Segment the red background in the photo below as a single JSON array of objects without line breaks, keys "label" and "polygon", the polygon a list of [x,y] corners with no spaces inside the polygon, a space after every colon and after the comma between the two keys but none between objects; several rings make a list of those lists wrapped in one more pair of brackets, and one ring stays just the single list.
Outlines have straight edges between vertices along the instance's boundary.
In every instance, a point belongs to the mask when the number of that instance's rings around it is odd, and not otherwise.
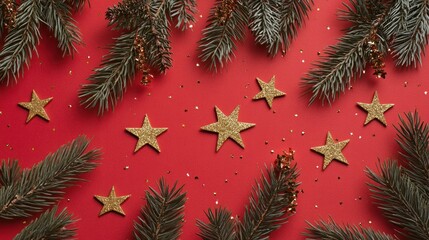
[{"label": "red background", "polygon": [[[144,201],[144,192],[163,175],[171,185],[175,180],[184,185],[187,197],[185,222],[181,239],[197,239],[196,219],[206,220],[204,212],[209,207],[225,206],[236,215],[242,215],[253,183],[265,165],[273,162],[276,154],[289,147],[296,149],[296,161],[301,172],[299,179],[303,193],[299,194],[297,212],[286,225],[272,235],[272,239],[303,239],[302,233],[306,226],[305,222],[331,217],[341,223],[361,224],[392,233],[393,225],[389,224],[373,204],[366,184],[365,167],[375,168],[378,161],[398,157],[394,126],[402,113],[418,109],[423,119],[429,118],[427,99],[429,68],[409,69],[395,69],[391,59],[387,60],[387,79],[375,79],[370,70],[331,106],[322,106],[318,103],[308,106],[309,96],[303,96],[300,79],[325,47],[336,42],[346,24],[337,20],[337,10],[342,7],[341,1],[317,0],[307,22],[285,57],[267,58],[264,48],[256,47],[249,33],[244,43],[239,43],[235,59],[218,74],[210,73],[198,66],[196,47],[213,1],[199,1],[197,21],[192,30],[183,33],[177,30],[172,30],[173,67],[164,76],[159,76],[148,86],[141,86],[137,77],[114,112],[98,117],[95,109],[87,110],[80,106],[77,92],[93,69],[98,66],[117,32],[110,31],[104,18],[105,9],[118,2],[113,0],[96,1],[75,16],[86,44],[78,47],[79,54],[62,59],[54,38],[45,28],[42,32],[43,38],[38,48],[39,58],[35,57],[17,84],[0,87],[0,157],[19,159],[21,167],[30,167],[58,148],[81,134],[87,135],[92,139],[91,146],[102,148],[103,156],[100,166],[83,177],[90,180],[67,189],[60,206],[65,207],[77,218],[78,239],[132,239],[133,224]],[[256,123],[255,127],[241,132],[246,148],[242,149],[229,139],[219,151],[215,152],[217,134],[200,131],[200,127],[216,121],[214,109],[215,104],[227,115],[240,104],[239,121]],[[158,137],[161,154],[148,146],[133,154],[137,139],[124,131],[128,127],[140,127],[146,113],[154,127],[168,127],[168,131]],[[338,140],[351,139],[343,152],[349,163],[348,167],[334,160],[325,171],[321,170],[323,156],[310,151],[311,147],[324,145],[328,130]],[[371,102],[374,91],[378,91],[381,103],[395,103],[394,107],[385,114],[388,124],[387,128],[375,120],[364,127],[366,114],[355,102]],[[46,110],[52,121],[47,122],[38,117],[26,124],[27,111],[19,107],[16,103],[28,101],[34,88],[41,99],[53,97]],[[102,206],[92,195],[107,195],[114,184],[118,195],[132,195],[122,206],[126,213],[125,217],[112,213],[98,217]],[[286,97],[276,98],[271,111],[264,100],[252,101],[252,97],[260,91],[255,77],[268,81],[273,74],[277,77],[276,88],[287,93]],[[10,239],[32,219],[21,219],[0,222],[0,239]],[[429,64],[427,57],[423,61],[423,66]]]}]

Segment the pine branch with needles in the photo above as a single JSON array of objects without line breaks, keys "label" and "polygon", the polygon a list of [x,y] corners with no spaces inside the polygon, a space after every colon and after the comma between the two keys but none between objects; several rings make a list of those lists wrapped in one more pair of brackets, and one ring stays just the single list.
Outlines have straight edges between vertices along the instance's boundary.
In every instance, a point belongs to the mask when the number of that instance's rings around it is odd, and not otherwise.
[{"label": "pine branch with needles", "polygon": [[86,151],[88,146],[89,142],[85,137],[79,137],[71,142],[61,147],[54,153],[49,155],[43,160],[29,169],[21,170],[16,160],[3,160],[0,171],[1,188],[0,189],[0,219],[12,219],[32,216],[32,214],[42,211],[46,207],[55,204],[61,197],[64,188],[72,186],[74,182],[83,180],[78,175],[93,170],[97,165],[96,161],[100,156],[99,150],[94,150]]},{"label": "pine branch with needles", "polygon": [[231,219],[231,212],[223,207],[218,209],[209,209],[205,214],[208,219],[209,223],[205,223],[201,220],[197,220],[197,225],[200,229],[200,233],[198,233],[198,236],[205,240],[216,240],[220,239],[225,240],[235,240],[237,236],[236,233],[236,225],[233,219]]}]

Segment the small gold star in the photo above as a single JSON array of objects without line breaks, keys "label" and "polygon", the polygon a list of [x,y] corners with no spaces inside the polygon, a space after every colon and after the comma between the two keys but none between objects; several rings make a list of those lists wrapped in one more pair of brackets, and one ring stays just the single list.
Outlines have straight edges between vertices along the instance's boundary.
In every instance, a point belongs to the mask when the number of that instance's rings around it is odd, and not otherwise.
[{"label": "small gold star", "polygon": [[167,130],[169,128],[153,128],[150,123],[149,119],[147,115],[145,115],[143,126],[140,128],[126,128],[126,132],[127,131],[137,137],[138,137],[138,141],[135,148],[134,152],[136,152],[145,145],[148,144],[158,151],[159,152],[160,152],[160,148],[159,146],[156,138],[161,134]]},{"label": "small gold star", "polygon": [[387,126],[386,120],[384,116],[384,112],[385,112],[389,109],[395,105],[393,104],[381,104],[379,100],[377,92],[375,92],[373,98],[372,103],[362,103],[358,102],[357,104],[361,107],[368,112],[364,125],[368,124],[371,121],[375,119],[379,120],[380,122],[384,124],[384,126]]},{"label": "small gold star", "polygon": [[48,121],[50,120],[49,117],[44,109],[45,106],[53,99],[52,97],[45,99],[40,99],[34,89],[32,92],[31,102],[21,102],[17,104],[22,107],[27,109],[29,111],[26,122],[27,123],[37,115],[44,119]]},{"label": "small gold star", "polygon": [[273,76],[270,81],[271,82],[266,83],[261,80],[260,78],[256,78],[257,81],[261,89],[261,91],[253,97],[253,100],[257,100],[262,98],[266,98],[265,99],[270,108],[272,108],[273,99],[276,97],[284,96],[286,94],[285,93],[275,88],[275,76]]},{"label": "small gold star", "polygon": [[244,144],[240,134],[240,132],[256,125],[252,123],[238,122],[238,116],[240,108],[238,105],[228,117],[216,106],[215,107],[218,122],[214,123],[201,127],[202,130],[213,132],[217,132],[218,134],[217,144],[216,151],[218,151],[225,141],[229,138],[233,139],[237,143],[244,149]]},{"label": "small gold star", "polygon": [[348,165],[348,162],[342,153],[342,149],[348,144],[350,140],[349,139],[336,143],[332,137],[330,132],[328,131],[326,140],[326,144],[323,146],[312,147],[311,150],[312,150],[323,155],[324,155],[323,166],[323,170],[327,169],[326,168],[334,159],[339,161],[347,165]]},{"label": "small gold star", "polygon": [[120,205],[132,195],[128,195],[122,196],[117,197],[115,191],[114,186],[112,186],[110,193],[108,197],[96,195],[93,196],[104,205],[99,214],[99,216],[100,216],[108,212],[113,211],[125,216],[125,212],[123,210]]}]

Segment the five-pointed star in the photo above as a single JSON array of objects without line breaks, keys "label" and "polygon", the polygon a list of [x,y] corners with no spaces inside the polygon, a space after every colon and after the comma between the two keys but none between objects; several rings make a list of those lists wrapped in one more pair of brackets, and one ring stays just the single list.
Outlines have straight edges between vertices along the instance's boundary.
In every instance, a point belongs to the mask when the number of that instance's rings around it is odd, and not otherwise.
[{"label": "five-pointed star", "polygon": [[52,97],[45,99],[40,99],[35,91],[34,89],[32,92],[31,102],[21,102],[17,104],[22,107],[27,109],[29,111],[26,122],[27,123],[33,118],[37,115],[44,119],[48,121],[50,120],[49,117],[44,109],[45,106],[53,99]]},{"label": "five-pointed star", "polygon": [[100,212],[99,215],[100,216],[108,212],[113,211],[118,213],[122,215],[125,215],[125,213],[121,207],[120,205],[131,196],[129,195],[121,196],[117,197],[115,191],[114,187],[113,185],[109,195],[110,196],[105,197],[105,196],[94,195],[95,198],[103,204],[103,207]]},{"label": "five-pointed star", "polygon": [[393,104],[381,104],[379,100],[377,92],[375,92],[373,98],[372,103],[362,103],[358,102],[357,104],[368,112],[364,125],[368,124],[368,123],[374,119],[378,120],[386,126],[387,126],[386,120],[384,116],[384,112],[385,112],[389,109],[395,105]]},{"label": "five-pointed star", "polygon": [[261,91],[252,98],[255,100],[265,98],[266,101],[270,108],[272,108],[273,99],[276,97],[284,96],[286,94],[285,93],[275,88],[275,76],[273,76],[270,81],[270,82],[267,83],[262,81],[261,79],[257,78],[256,79],[259,85],[260,85]]},{"label": "five-pointed star", "polygon": [[159,152],[160,152],[160,148],[159,146],[156,138],[161,134],[167,130],[169,128],[153,128],[150,123],[149,119],[147,115],[145,115],[143,126],[140,128],[126,128],[126,132],[127,131],[137,137],[138,137],[138,141],[135,148],[134,152],[136,152],[145,145],[148,144],[158,151]]},{"label": "five-pointed star", "polygon": [[336,143],[332,137],[330,132],[328,130],[326,141],[326,145],[322,146],[314,147],[311,148],[312,150],[321,154],[324,155],[323,167],[323,171],[334,159],[348,165],[348,163],[341,151],[347,145],[350,140],[346,140]]},{"label": "five-pointed star", "polygon": [[238,122],[238,116],[240,108],[238,105],[228,117],[216,106],[215,107],[218,122],[214,123],[201,127],[202,130],[213,132],[217,132],[218,134],[217,144],[216,151],[218,151],[225,141],[229,138],[233,139],[237,143],[244,149],[244,144],[240,134],[240,132],[256,125],[252,123]]}]

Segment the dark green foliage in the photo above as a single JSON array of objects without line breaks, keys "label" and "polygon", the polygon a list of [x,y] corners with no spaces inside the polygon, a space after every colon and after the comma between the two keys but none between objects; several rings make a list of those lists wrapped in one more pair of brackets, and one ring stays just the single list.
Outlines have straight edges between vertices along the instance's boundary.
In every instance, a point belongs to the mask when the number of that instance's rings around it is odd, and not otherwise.
[{"label": "dark green foliage", "polygon": [[34,220],[27,226],[16,236],[15,236],[14,240],[26,240],[30,239],[34,240],[53,239],[69,239],[76,235],[75,229],[73,228],[69,229],[68,226],[76,221],[72,219],[72,215],[67,213],[66,209],[64,209],[56,216],[57,209],[57,205],[50,210],[48,210],[39,216],[38,218]]},{"label": "dark green foliage", "polygon": [[293,153],[289,155],[279,155],[274,165],[266,169],[267,173],[262,175],[260,181],[255,184],[250,199],[250,204],[246,206],[243,220],[232,221],[230,212],[224,209],[215,210],[214,215],[211,209],[206,214],[210,223],[206,224],[201,221],[197,221],[200,231],[199,236],[206,240],[218,239],[255,240],[267,240],[273,231],[281,227],[282,224],[286,223],[289,217],[295,213],[298,182],[297,181],[298,173],[295,165],[291,166],[291,160],[293,160]]},{"label": "dark green foliage", "polygon": [[[400,126],[396,128],[398,135],[398,142],[403,152],[400,154],[405,157],[405,162],[403,166],[399,165],[398,161],[394,160],[389,160],[380,164],[378,174],[367,167],[366,174],[374,182],[369,184],[370,190],[378,206],[389,221],[398,227],[397,231],[407,239],[429,239],[429,195],[427,194],[429,161],[428,154],[429,126],[420,120],[417,111],[413,114],[409,113],[406,114],[406,120],[400,118]],[[360,227],[352,226],[339,226],[332,221],[326,223],[322,221],[314,225],[309,224],[308,232],[305,235],[315,239],[390,239],[379,237],[388,236],[369,229],[364,230]],[[378,236],[369,237],[376,233]]]},{"label": "dark green foliage", "polygon": [[[116,43],[110,48],[110,53],[105,56],[99,68],[95,69],[93,74],[89,78],[90,83],[84,85],[80,91],[79,96],[83,105],[88,108],[98,107],[98,111],[99,115],[114,107],[121,98],[127,87],[139,69],[145,74],[165,73],[172,65],[170,40],[170,23],[173,19],[177,21],[176,27],[185,30],[195,19],[193,15],[196,11],[196,4],[195,0],[124,0],[116,5],[108,9],[105,17],[109,20],[109,24],[113,29],[125,31],[122,35],[116,39]],[[134,40],[138,38],[143,40],[143,56],[138,56],[136,52],[137,51]],[[144,59],[144,63],[137,64],[139,59]]]},{"label": "dark green foliage", "polygon": [[78,177],[79,174],[88,172],[95,168],[97,164],[93,161],[99,158],[100,154],[98,150],[92,150],[85,153],[89,142],[85,137],[78,137],[77,139],[61,147],[54,153],[49,155],[41,162],[35,165],[30,169],[25,169],[21,172],[16,161],[3,161],[0,171],[2,175],[0,178],[3,186],[0,189],[0,219],[10,219],[22,217],[29,217],[34,213],[42,211],[44,207],[52,205],[59,199],[63,193],[63,189],[82,179]]},{"label": "dark green foliage", "polygon": [[224,208],[214,209],[214,213],[210,208],[206,213],[209,223],[207,224],[201,221],[202,220],[197,220],[197,225],[200,229],[201,232],[197,234],[204,240],[236,240],[236,229],[235,223],[233,219],[231,219],[231,212]]},{"label": "dark green foliage", "polygon": [[375,231],[370,228],[364,228],[361,226],[348,226],[350,225],[341,226],[337,224],[331,219],[329,221],[319,221],[314,224],[308,223],[307,233],[306,231],[304,234],[309,240],[315,239],[328,240],[345,240],[343,239],[352,240],[369,240],[367,239],[376,240],[393,240],[397,238],[380,232]]},{"label": "dark green foliage", "polygon": [[171,189],[166,183],[162,177],[159,181],[158,186],[159,192],[152,188],[146,192],[146,197],[147,203],[142,209],[138,221],[134,225],[134,235],[136,239],[141,240],[151,239],[152,240],[171,240],[178,239],[181,233],[181,228],[183,224],[184,216],[183,212],[186,199],[186,193],[182,193],[183,186],[178,187],[176,182]]},{"label": "dark green foliage", "polygon": [[23,0],[18,7],[15,26],[9,29],[8,33],[5,38],[4,45],[0,52],[0,81],[9,84],[11,79],[17,80],[23,73],[23,66],[26,65],[28,67],[33,54],[35,51],[41,37],[39,30],[41,22],[46,24],[53,33],[58,42],[58,47],[62,50],[64,55],[71,55],[76,51],[75,46],[82,43],[80,33],[75,24],[74,19],[70,16],[73,10],[77,11],[82,8],[86,0],[71,0],[67,1],[61,0]]},{"label": "dark green foliage", "polygon": [[255,37],[255,42],[267,48],[267,52],[273,57],[280,51],[285,54],[291,42],[297,35],[297,29],[303,25],[304,19],[313,4],[313,0],[268,0],[264,1],[256,0],[217,0],[211,11],[207,21],[207,25],[203,31],[203,36],[199,42],[200,59],[205,62],[210,70],[216,71],[230,61],[236,48],[236,42],[244,40],[247,25]]}]

